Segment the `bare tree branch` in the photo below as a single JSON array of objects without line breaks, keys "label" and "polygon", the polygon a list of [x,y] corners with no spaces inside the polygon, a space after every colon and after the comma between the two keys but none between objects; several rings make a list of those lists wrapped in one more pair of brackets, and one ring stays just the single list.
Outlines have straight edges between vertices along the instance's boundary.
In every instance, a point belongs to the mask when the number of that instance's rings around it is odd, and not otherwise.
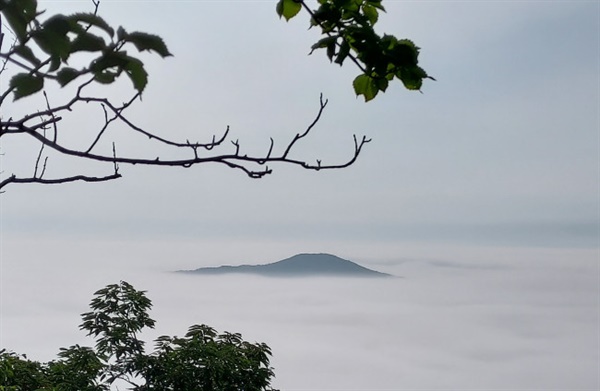
[{"label": "bare tree branch", "polygon": [[[117,156],[114,142],[112,155],[105,155],[90,152],[90,147],[86,150],[80,150],[67,147],[56,141],[56,138],[51,139],[46,136],[45,129],[50,125],[55,126],[63,118],[56,115],[57,111],[67,111],[76,101],[72,100],[68,104],[40,112],[35,115],[29,115],[18,121],[8,121],[0,123],[0,135],[15,134],[26,134],[41,143],[41,148],[37,159],[33,178],[6,180],[0,183],[0,189],[10,183],[58,183],[79,180],[98,181],[118,178],[118,164],[182,167],[188,168],[195,165],[209,163],[218,163],[241,171],[251,178],[260,178],[273,172],[266,163],[282,163],[300,166],[305,169],[317,170],[342,168],[347,167],[355,162],[364,145],[370,141],[364,136],[360,141],[354,136],[355,149],[350,159],[342,163],[336,164],[322,164],[320,158],[315,165],[302,160],[289,158],[289,153],[297,143],[308,135],[318,122],[328,102],[321,95],[319,109],[315,118],[307,128],[301,133],[297,133],[293,139],[288,143],[282,155],[274,155],[274,141],[271,137],[269,148],[265,156],[256,155],[252,156],[240,153],[240,145],[238,140],[231,141],[235,148],[235,153],[219,154],[200,156],[198,152],[199,146],[209,151],[221,145],[229,133],[229,126],[223,135],[217,140],[215,135],[210,143],[183,143],[170,141],[154,135],[126,120],[120,112],[131,104],[131,100],[119,108],[113,105],[106,99],[95,98],[89,100],[111,109],[115,113],[115,117],[104,116],[104,123],[97,135],[96,140],[106,131],[107,124],[118,118],[130,128],[144,135],[151,135],[150,139],[172,147],[192,150],[193,156],[186,158],[175,159],[145,158]],[[93,161],[112,163],[115,174],[100,178],[80,176],[54,180],[44,180],[37,178],[38,166],[44,147],[48,147],[62,155],[77,157]],[[24,123],[34,121],[40,121],[28,126]],[[90,98],[78,98],[86,101]]]},{"label": "bare tree branch", "polygon": [[17,178],[14,174],[0,183],[0,189],[11,183],[29,183],[52,184],[61,184],[65,183],[78,181],[93,182],[100,182],[112,180],[117,179],[122,177],[119,173],[101,177],[93,177],[81,175],[76,176],[53,179],[45,179],[33,177],[31,178]]},{"label": "bare tree branch", "polygon": [[[312,170],[336,169],[347,167],[354,163],[369,139],[354,137],[354,151],[348,159],[339,163],[323,163],[322,159],[316,159],[316,163],[290,157],[294,148],[311,133],[320,120],[328,102],[321,93],[317,114],[308,126],[297,134],[280,150],[275,147],[275,140],[271,137],[265,154],[245,154],[239,141],[231,139],[229,126],[219,135],[213,134],[208,142],[171,140],[163,136],[161,132],[138,125],[125,114],[139,100],[146,80],[134,82],[135,94],[128,100],[120,104],[95,92],[90,93],[88,87],[112,81],[119,75],[129,70],[121,62],[126,61],[128,66],[141,67],[141,61],[120,51],[127,42],[126,33],[120,33],[115,41],[111,38],[110,43],[98,51],[98,57],[86,67],[80,69],[68,68],[64,53],[42,50],[45,54],[54,53],[45,59],[36,57],[30,47],[20,47],[28,43],[33,47],[37,45],[31,38],[42,31],[36,14],[29,22],[26,34],[22,32],[7,52],[0,52],[1,65],[0,74],[14,64],[21,72],[21,78],[25,83],[11,82],[0,94],[0,108],[13,91],[17,99],[43,90],[46,108],[38,111],[30,110],[20,118],[0,118],[0,136],[27,136],[39,142],[39,150],[35,158],[32,177],[19,177],[13,174],[0,182],[0,191],[9,184],[24,183],[57,184],[77,181],[98,182],[120,178],[119,168],[121,164],[188,168],[199,164],[216,163],[241,171],[251,178],[261,178],[273,172],[271,166],[278,164],[293,165]],[[112,165],[112,174],[103,176],[67,175],[53,179],[44,179],[49,158],[53,154]],[[102,117],[88,129],[81,130],[88,132],[90,139],[81,146],[68,144],[59,137],[59,128],[75,109],[82,105],[91,105],[99,110]],[[111,153],[101,149],[116,126],[120,134],[126,132],[139,135],[162,149],[158,156],[137,156],[117,154],[116,145],[113,141]],[[43,83],[37,84],[40,78],[45,82],[61,81],[61,86],[69,85],[71,94],[56,104],[51,104]],[[76,34],[99,26],[87,18],[85,23],[71,33]],[[161,38],[155,37],[153,50],[160,52],[163,57],[170,54],[166,48],[160,49]],[[97,14],[100,0],[91,0],[94,6],[93,15]],[[314,19],[314,14],[303,1],[298,0]],[[0,19],[0,50],[4,37]],[[229,140],[235,149],[227,151],[229,144]],[[71,46],[69,54],[79,51]],[[350,55],[351,59],[363,70],[360,64]],[[79,85],[72,81],[78,78]],[[23,63],[22,59],[32,63]]]}]

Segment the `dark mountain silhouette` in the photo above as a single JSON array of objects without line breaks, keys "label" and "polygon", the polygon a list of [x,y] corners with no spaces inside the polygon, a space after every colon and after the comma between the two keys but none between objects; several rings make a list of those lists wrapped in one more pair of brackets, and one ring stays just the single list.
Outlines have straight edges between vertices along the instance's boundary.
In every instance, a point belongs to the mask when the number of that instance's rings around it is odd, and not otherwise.
[{"label": "dark mountain silhouette", "polygon": [[355,277],[390,277],[391,275],[379,272],[366,268],[355,263],[329,254],[299,254],[274,263],[259,265],[226,266],[212,267],[206,267],[193,270],[189,270],[179,271],[186,273],[207,275],[238,274],[250,274],[279,277],[312,276],[332,276]]}]

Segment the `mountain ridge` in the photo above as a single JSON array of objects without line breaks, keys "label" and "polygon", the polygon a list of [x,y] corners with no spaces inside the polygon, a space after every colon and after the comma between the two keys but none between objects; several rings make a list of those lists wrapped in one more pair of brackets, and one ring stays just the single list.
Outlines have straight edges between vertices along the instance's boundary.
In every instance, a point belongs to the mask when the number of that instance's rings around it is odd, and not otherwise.
[{"label": "mountain ridge", "polygon": [[342,277],[393,277],[391,275],[373,270],[360,265],[354,262],[326,253],[301,253],[285,259],[271,263],[255,265],[241,265],[237,266],[225,265],[213,267],[206,267],[190,270],[183,270],[177,271],[182,273],[208,275],[237,274],[249,274],[278,277],[326,276],[331,277],[339,276]]}]

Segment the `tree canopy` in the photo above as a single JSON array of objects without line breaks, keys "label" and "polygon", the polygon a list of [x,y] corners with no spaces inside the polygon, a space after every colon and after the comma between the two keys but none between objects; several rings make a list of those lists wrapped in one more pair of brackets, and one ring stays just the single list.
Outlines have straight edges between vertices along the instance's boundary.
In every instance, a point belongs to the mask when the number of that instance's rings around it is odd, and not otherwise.
[{"label": "tree canopy", "polygon": [[154,342],[155,346],[153,352],[147,353],[144,342],[139,335],[145,329],[154,327],[155,322],[148,313],[152,304],[143,291],[137,290],[127,282],[122,281],[97,291],[90,304],[91,311],[83,313],[80,328],[95,339],[95,347],[75,345],[60,349],[57,359],[47,362],[38,362],[16,353],[4,350],[0,350],[0,391],[107,391],[120,384],[133,391],[201,390],[206,391],[262,391],[273,390],[270,386],[274,373],[270,365],[271,350],[265,343],[251,343],[243,340],[241,334],[225,332],[220,334],[208,325],[192,325],[183,337],[160,336]]},{"label": "tree canopy", "polygon": [[[148,72],[138,53],[149,52],[164,58],[172,55],[163,39],[156,34],[129,30],[122,26],[116,27],[99,15],[99,0],[93,0],[93,11],[48,15],[38,8],[38,0],[0,0],[0,12],[5,21],[0,30],[0,57],[3,61],[0,72],[10,76],[8,86],[0,92],[0,138],[8,135],[34,139],[40,144],[32,175],[23,176],[5,173],[7,177],[0,181],[0,190],[12,183],[62,183],[76,181],[104,181],[120,178],[119,164],[135,165],[185,167],[209,163],[217,163],[243,172],[251,178],[260,178],[272,172],[268,164],[289,164],[312,170],[343,168],[353,164],[369,139],[354,135],[354,150],[349,159],[340,163],[323,163],[321,159],[311,162],[290,157],[291,150],[310,133],[319,120],[328,102],[322,96],[315,119],[278,149],[272,138],[264,156],[244,154],[237,140],[230,140],[229,126],[221,135],[214,135],[206,142],[170,140],[159,131],[142,128],[126,115],[127,109],[140,101],[148,83]],[[350,60],[361,72],[352,82],[356,94],[369,101],[388,88],[389,82],[398,79],[408,90],[419,90],[428,75],[418,64],[419,48],[409,39],[398,39],[391,35],[378,35],[374,28],[384,7],[381,0],[319,0],[314,10],[305,1],[281,0],[276,4],[277,15],[289,21],[303,10],[309,15],[310,27],[320,28],[322,38],[312,45],[311,52],[322,48],[331,62],[341,65]],[[169,152],[163,157],[122,156],[114,142],[110,149],[100,147],[100,139],[104,140],[111,129],[116,127],[136,133],[180,154],[178,158]],[[63,119],[81,109],[82,105],[92,105],[98,108],[99,118],[89,123],[89,144],[74,148],[58,137]],[[49,178],[45,176],[49,153],[109,165],[111,173],[103,176],[78,175]],[[97,92],[94,86],[110,86],[124,75],[131,81],[132,95],[121,104]],[[18,103],[39,93],[43,94],[45,107],[32,105],[28,113],[19,117],[6,110],[6,101],[10,97]],[[66,92],[55,99],[46,89],[54,82]],[[14,39],[10,43],[5,28],[9,27]],[[227,141],[232,142],[227,151]]]}]

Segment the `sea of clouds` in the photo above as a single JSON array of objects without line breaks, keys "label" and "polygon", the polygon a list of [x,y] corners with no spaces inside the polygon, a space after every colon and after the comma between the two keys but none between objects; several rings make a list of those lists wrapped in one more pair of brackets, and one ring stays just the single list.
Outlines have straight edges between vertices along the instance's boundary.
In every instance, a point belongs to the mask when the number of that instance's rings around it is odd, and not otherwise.
[{"label": "sea of clouds", "polygon": [[[76,328],[95,290],[123,279],[146,291],[154,304],[152,314],[158,326],[143,336],[149,340],[165,334],[182,336],[191,324],[206,323],[221,331],[240,332],[247,340],[267,343],[273,350],[272,364],[276,372],[275,386],[285,390],[597,390],[599,385],[599,269],[596,249],[495,248],[407,250],[404,255],[370,258],[365,254],[353,260],[371,268],[399,276],[387,279],[315,278],[283,279],[241,275],[203,276],[176,274],[173,270],[226,263],[217,256],[193,256],[166,261],[167,250],[158,251],[149,244],[135,248],[123,243],[73,243],[69,246],[39,239],[34,247],[19,247],[17,241],[5,242],[2,269],[1,346],[40,360],[51,360],[61,346],[94,343]],[[180,246],[171,250],[173,255],[190,250]],[[128,254],[126,260],[121,256],[108,257],[112,253]],[[252,256],[238,256],[238,264]],[[266,257],[262,263],[279,260]]]}]

